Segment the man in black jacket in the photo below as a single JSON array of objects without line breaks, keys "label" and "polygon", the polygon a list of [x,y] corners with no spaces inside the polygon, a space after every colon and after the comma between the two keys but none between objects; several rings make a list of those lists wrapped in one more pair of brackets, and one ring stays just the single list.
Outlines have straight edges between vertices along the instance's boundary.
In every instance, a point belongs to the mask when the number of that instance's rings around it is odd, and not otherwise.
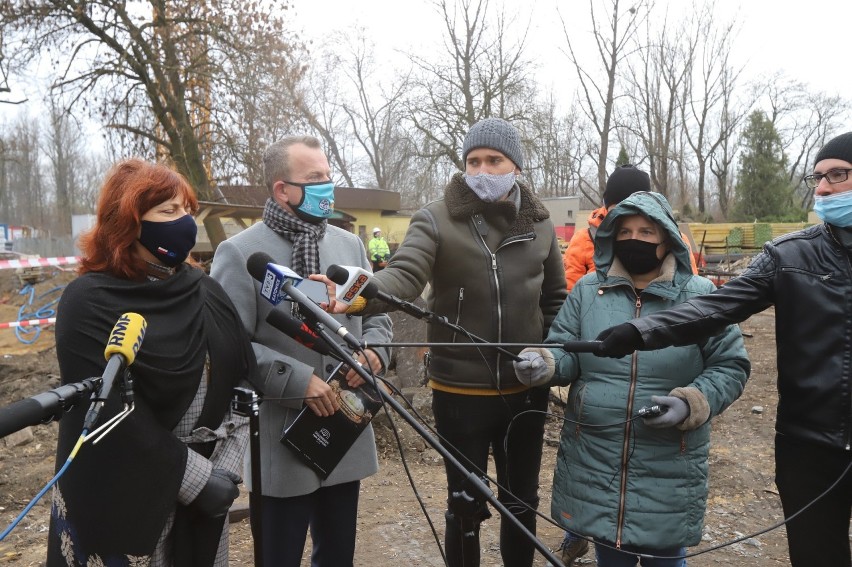
[{"label": "man in black jacket", "polygon": [[[790,561],[794,567],[813,565],[847,567],[852,564],[848,537],[852,502],[852,297],[852,131],[831,139],[817,154],[813,172],[804,179],[815,192],[814,211],[825,223],[783,236],[767,244],[742,275],[709,295],[698,297],[677,307],[610,328],[597,337],[602,341],[599,356],[622,357],[636,350],[653,350],[672,345],[693,344],[770,306],[775,305],[779,401],[776,423],[776,482],[786,518],[801,511],[787,526]],[[829,493],[815,500],[839,479]]]}]

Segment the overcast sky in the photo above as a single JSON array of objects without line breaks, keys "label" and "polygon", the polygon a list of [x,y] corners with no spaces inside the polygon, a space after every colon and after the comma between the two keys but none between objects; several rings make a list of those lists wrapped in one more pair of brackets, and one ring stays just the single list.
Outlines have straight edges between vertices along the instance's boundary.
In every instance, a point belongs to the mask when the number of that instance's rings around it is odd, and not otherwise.
[{"label": "overcast sky", "polygon": [[[746,68],[748,77],[766,75],[781,70],[794,79],[815,84],[818,89],[852,100],[852,32],[852,0],[714,0],[714,9],[720,22],[737,18],[739,27],[734,54]],[[351,30],[358,26],[366,28],[378,49],[388,53],[398,50],[407,51],[433,48],[444,33],[441,20],[431,3],[423,0],[357,0],[294,0],[297,24],[303,31],[302,36],[320,42],[332,31]],[[519,26],[530,21],[529,55],[538,61],[537,81],[544,85],[554,84],[561,88],[561,81],[574,80],[563,50],[566,46],[559,12],[563,16],[576,47],[591,49],[589,6],[587,0],[505,0],[506,11],[518,13]],[[661,20],[668,9],[671,21],[691,5],[687,0],[658,0],[651,16]],[[599,17],[609,16],[598,10]],[[573,82],[564,86],[573,89]]]},{"label": "overcast sky", "polygon": [[[734,55],[745,68],[746,77],[768,76],[777,71],[783,71],[791,78],[813,84],[816,90],[839,95],[852,101],[852,31],[852,0],[713,0],[719,22],[737,17],[739,29],[735,42]],[[440,17],[430,2],[423,0],[293,0],[294,26],[302,39],[312,39],[315,47],[330,39],[332,32],[352,33],[356,27],[363,27],[375,43],[378,55],[399,66],[406,64],[401,52],[415,52],[428,57],[429,50],[439,49],[445,31]],[[505,0],[506,11],[517,13],[517,30],[529,22],[528,57],[536,61],[535,79],[543,86],[553,86],[562,103],[570,103],[576,83],[564,50],[566,46],[559,12],[564,19],[577,49],[593,57],[588,0]],[[29,96],[31,103],[20,106],[0,104],[0,121],[5,122],[23,110],[34,116],[42,113],[39,95],[32,86],[25,92],[18,76],[13,93],[2,96],[9,101]],[[658,0],[652,16],[660,21],[668,9],[670,23],[676,20],[678,11],[686,10],[690,4],[687,0]]]}]

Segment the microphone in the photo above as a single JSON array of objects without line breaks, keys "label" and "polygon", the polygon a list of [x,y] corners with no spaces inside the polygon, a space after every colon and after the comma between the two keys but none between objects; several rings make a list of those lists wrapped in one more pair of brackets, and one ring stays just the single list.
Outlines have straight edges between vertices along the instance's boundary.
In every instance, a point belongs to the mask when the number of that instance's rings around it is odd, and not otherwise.
[{"label": "microphone", "polygon": [[307,348],[324,355],[337,356],[331,349],[327,342],[304,323],[298,319],[278,309],[274,309],[266,316],[266,322]]},{"label": "microphone", "polygon": [[147,326],[146,320],[139,314],[129,312],[121,315],[112,330],[104,354],[107,364],[101,378],[101,386],[93,398],[84,420],[84,429],[89,432],[97,422],[100,412],[112,389],[116,377],[134,362],[145,335]]},{"label": "microphone", "polygon": [[362,268],[355,266],[350,266],[330,265],[326,273],[327,277],[333,281],[338,285],[335,295],[335,299],[347,305],[351,305],[354,300],[362,293],[364,286],[368,285],[374,274]]},{"label": "microphone", "polygon": [[303,315],[314,323],[321,324],[344,339],[347,345],[354,350],[362,350],[363,347],[358,339],[347,330],[342,324],[320,308],[315,302],[311,300],[294,285],[294,281],[304,279],[290,269],[273,263],[271,257],[263,252],[255,252],[247,259],[247,269],[254,279],[262,283],[261,295],[269,301],[276,305],[272,298],[280,296],[280,288],[286,293],[290,300],[298,304]]},{"label": "microphone", "polygon": [[553,344],[553,348],[562,348],[565,352],[584,353],[594,353],[598,352],[602,341],[594,340],[585,341],[583,340],[569,340],[561,345],[557,344]]},{"label": "microphone", "polygon": [[[369,281],[361,286],[359,295],[363,296],[366,300],[373,299],[377,299],[420,319],[430,319],[435,316],[430,312],[412,303],[381,291],[374,282]],[[332,265],[328,268],[326,276],[338,285],[345,285],[351,278],[349,267],[336,265]],[[350,298],[350,302],[354,300],[357,296]]]}]

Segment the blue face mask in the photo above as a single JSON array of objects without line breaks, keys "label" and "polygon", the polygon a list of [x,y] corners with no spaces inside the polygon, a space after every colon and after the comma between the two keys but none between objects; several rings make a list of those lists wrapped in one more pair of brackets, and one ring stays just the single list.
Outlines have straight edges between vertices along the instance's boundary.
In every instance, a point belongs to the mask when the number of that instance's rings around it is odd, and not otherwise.
[{"label": "blue face mask", "polygon": [[832,225],[843,228],[852,226],[852,190],[825,196],[815,196],[813,209],[817,216],[825,222]]},{"label": "blue face mask", "polygon": [[288,181],[283,182],[302,188],[302,198],[299,203],[292,207],[297,217],[306,222],[316,224],[328,218],[332,215],[334,208],[334,185],[331,181],[327,181],[307,183],[299,183]]},{"label": "blue face mask", "polygon": [[180,264],[188,257],[189,253],[196,243],[197,227],[195,220],[191,215],[185,215],[176,220],[164,222],[146,221],[141,221],[141,232],[139,238],[140,243],[160,261],[166,266],[175,267]]},{"label": "blue face mask", "polygon": [[481,200],[489,203],[497,201],[507,194],[515,184],[516,176],[514,172],[504,174],[490,174],[482,173],[475,175],[464,174],[464,178],[466,183]]}]

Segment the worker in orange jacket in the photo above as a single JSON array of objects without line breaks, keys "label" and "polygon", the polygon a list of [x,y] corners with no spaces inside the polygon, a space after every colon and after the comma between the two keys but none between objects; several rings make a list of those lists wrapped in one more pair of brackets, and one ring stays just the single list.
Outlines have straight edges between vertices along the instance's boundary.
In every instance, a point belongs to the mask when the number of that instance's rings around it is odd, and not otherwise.
[{"label": "worker in orange jacket", "polygon": [[[594,249],[594,235],[609,210],[633,193],[641,191],[650,191],[650,179],[647,173],[630,164],[626,164],[619,167],[609,176],[604,193],[604,206],[592,211],[588,219],[588,228],[579,230],[575,232],[563,256],[563,261],[568,291],[570,292],[577,280],[587,273],[596,269],[593,261]],[[698,269],[690,243],[687,237],[680,233],[690,250],[690,257],[693,273],[697,275]]]}]

